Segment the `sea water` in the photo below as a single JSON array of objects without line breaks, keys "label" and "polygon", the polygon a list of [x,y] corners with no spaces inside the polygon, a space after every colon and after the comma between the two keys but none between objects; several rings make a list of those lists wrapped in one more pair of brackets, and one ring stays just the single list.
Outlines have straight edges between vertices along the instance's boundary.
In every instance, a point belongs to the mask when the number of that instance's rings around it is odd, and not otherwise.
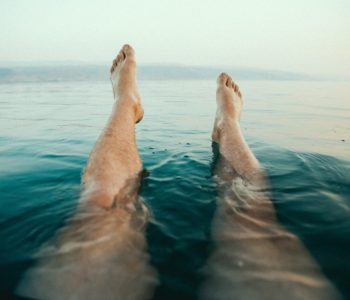
[{"label": "sea water", "polygon": [[[350,88],[349,82],[303,81],[246,81],[238,81],[245,100],[241,123],[244,133],[251,148],[268,172],[272,187],[273,202],[281,223],[300,237],[327,276],[346,297],[350,297],[350,106],[349,98]],[[80,176],[89,154],[111,111],[113,99],[109,81],[69,81],[60,80],[51,82],[44,81],[0,83],[0,299],[11,298],[22,275],[34,262],[33,256],[43,243],[50,239],[74,212],[80,191]],[[196,299],[200,285],[205,280],[203,270],[212,249],[211,222],[216,206],[216,188],[212,177],[213,159],[210,135],[215,113],[215,80],[141,80],[139,84],[146,116],[137,127],[138,146],[146,172],[142,182],[141,194],[152,211],[153,216],[147,228],[148,249],[152,263],[159,273],[160,284],[155,292],[154,299]]]}]

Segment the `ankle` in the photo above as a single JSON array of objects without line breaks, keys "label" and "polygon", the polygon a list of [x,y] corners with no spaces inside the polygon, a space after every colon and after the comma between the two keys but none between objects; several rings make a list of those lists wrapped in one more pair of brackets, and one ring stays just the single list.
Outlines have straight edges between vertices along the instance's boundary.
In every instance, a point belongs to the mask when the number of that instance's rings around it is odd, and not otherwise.
[{"label": "ankle", "polygon": [[222,126],[236,127],[240,127],[240,125],[239,118],[233,115],[224,115],[222,119]]},{"label": "ankle", "polygon": [[135,123],[139,122],[142,118],[144,113],[143,110],[142,105],[138,102],[131,100],[121,100],[121,99],[116,102],[115,107],[116,113],[117,111],[119,116],[120,115],[124,116],[124,118],[131,118]]}]

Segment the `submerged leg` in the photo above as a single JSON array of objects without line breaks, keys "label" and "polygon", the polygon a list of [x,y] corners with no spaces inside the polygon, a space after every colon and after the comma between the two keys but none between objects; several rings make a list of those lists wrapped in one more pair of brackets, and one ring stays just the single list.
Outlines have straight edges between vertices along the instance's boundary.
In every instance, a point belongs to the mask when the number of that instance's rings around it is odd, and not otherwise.
[{"label": "submerged leg", "polygon": [[95,145],[89,158],[83,177],[83,188],[77,212],[47,245],[39,252],[37,265],[26,273],[17,290],[18,294],[40,299],[149,299],[157,282],[155,272],[149,265],[144,232],[144,227],[147,216],[147,210],[138,195],[139,182],[142,165],[137,149],[135,131],[135,123],[143,118],[143,110],[136,84],[136,65],[134,51],[129,45],[124,45],[113,63],[111,70],[111,78],[115,100],[113,111],[107,125]]},{"label": "submerged leg", "polygon": [[208,263],[208,279],[201,292],[202,298],[207,299],[340,299],[338,292],[323,275],[319,267],[297,237],[285,229],[278,223],[273,205],[268,194],[269,189],[265,175],[257,160],[245,141],[241,131],[239,121],[243,102],[241,93],[238,87],[227,74],[223,73],[218,77],[217,98],[217,110],[212,139],[219,144],[219,157],[216,165],[215,176],[218,188],[218,196],[217,209],[213,222],[213,236],[216,246]]}]

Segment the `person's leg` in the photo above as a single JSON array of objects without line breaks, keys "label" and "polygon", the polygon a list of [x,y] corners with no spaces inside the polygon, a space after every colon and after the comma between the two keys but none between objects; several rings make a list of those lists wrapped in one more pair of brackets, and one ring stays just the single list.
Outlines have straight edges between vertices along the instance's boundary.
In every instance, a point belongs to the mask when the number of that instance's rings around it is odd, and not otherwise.
[{"label": "person's leg", "polygon": [[339,299],[339,295],[337,291],[323,275],[319,267],[297,237],[278,224],[273,205],[268,194],[267,180],[263,171],[254,155],[245,141],[239,125],[240,114],[243,104],[242,95],[238,87],[227,74],[223,73],[218,77],[217,96],[217,111],[212,138],[219,146],[219,155],[215,171],[218,189],[217,209],[213,222],[213,238],[215,242],[215,248],[208,262],[208,280],[203,287],[200,295],[205,299]]},{"label": "person's leg", "polygon": [[141,120],[143,112],[136,84],[136,66],[134,50],[126,44],[113,62],[111,70],[111,78],[115,100],[113,111],[106,127],[93,148],[83,176],[83,188],[77,212],[39,254],[38,264],[25,275],[17,290],[19,294],[40,299],[150,299],[156,281],[155,271],[149,265],[144,233],[144,227],[147,216],[147,210],[138,195],[139,182],[142,165],[137,149],[135,133],[135,123]]},{"label": "person's leg", "polygon": [[113,62],[111,69],[111,78],[115,100],[114,108],[106,127],[94,147],[87,164],[83,177],[83,182],[85,189],[84,197],[87,193],[87,199],[98,205],[107,209],[120,204],[118,198],[122,198],[119,194],[128,181],[138,176],[142,169],[142,164],[138,152],[136,144],[135,127],[135,123],[141,120],[143,116],[143,109],[141,105],[139,93],[136,84],[136,64],[134,50],[126,44]]}]

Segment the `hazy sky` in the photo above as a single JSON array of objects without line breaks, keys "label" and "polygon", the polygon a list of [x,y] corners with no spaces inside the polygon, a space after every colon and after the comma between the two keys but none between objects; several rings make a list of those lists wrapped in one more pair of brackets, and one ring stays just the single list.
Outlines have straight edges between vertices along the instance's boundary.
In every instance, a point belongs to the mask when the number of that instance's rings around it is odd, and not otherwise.
[{"label": "hazy sky", "polygon": [[320,75],[337,75],[350,77],[350,0],[243,0],[239,1],[231,0],[146,0],[142,1],[124,0],[69,0],[0,0],[0,62],[20,61],[29,62],[63,61],[102,62],[110,61],[123,43],[128,42],[136,48],[139,62],[145,64],[154,63],[158,64],[169,63],[212,66],[216,65],[261,68],[294,71]]}]

